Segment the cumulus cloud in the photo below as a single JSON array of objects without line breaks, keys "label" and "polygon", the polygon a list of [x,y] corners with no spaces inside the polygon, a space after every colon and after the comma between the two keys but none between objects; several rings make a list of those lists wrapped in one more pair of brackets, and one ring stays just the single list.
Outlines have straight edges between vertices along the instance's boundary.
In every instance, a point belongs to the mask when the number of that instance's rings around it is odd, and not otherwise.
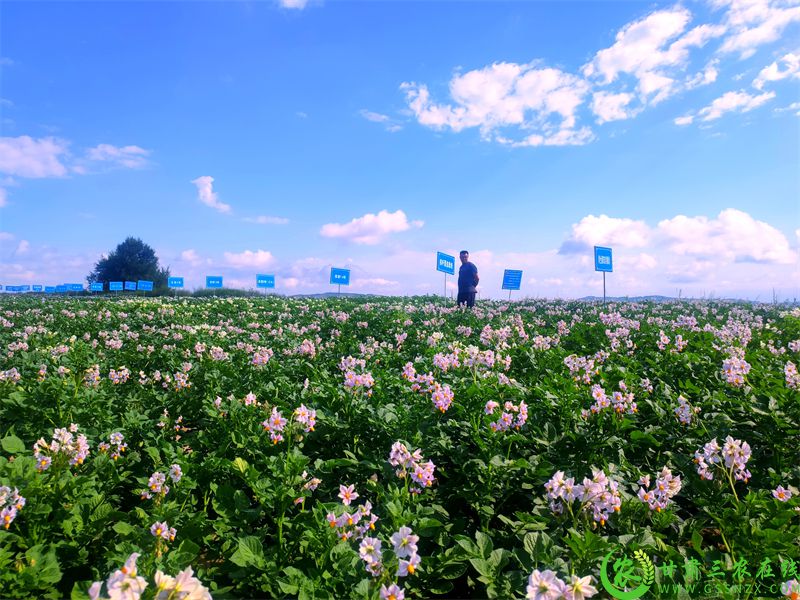
[{"label": "cumulus cloud", "polygon": [[30,243],[26,240],[20,240],[14,253],[16,255],[23,255],[27,253],[30,249]]},{"label": "cumulus cloud", "polygon": [[267,225],[283,225],[289,223],[289,219],[280,217],[259,215],[255,217],[247,217],[243,219],[244,221],[258,224]]},{"label": "cumulus cloud", "polygon": [[180,256],[182,260],[188,263],[193,266],[197,266],[203,262],[203,260],[197,253],[194,249],[188,249],[181,252]]},{"label": "cumulus cloud", "polygon": [[[450,81],[449,90],[452,103],[440,104],[432,101],[427,85],[410,82],[403,83],[400,88],[405,92],[408,105],[420,124],[437,130],[448,129],[458,132],[468,128],[478,128],[483,139],[518,145],[558,145],[587,143],[592,137],[586,132],[575,134],[576,112],[589,90],[588,84],[581,78],[554,68],[542,68],[535,65],[502,62],[454,76]],[[521,139],[501,132],[508,127],[526,135]]]},{"label": "cumulus cloud", "polygon": [[644,222],[626,218],[615,218],[604,215],[597,216],[588,215],[572,226],[572,231],[570,236],[562,245],[559,251],[560,254],[584,253],[595,245],[631,248],[644,247],[650,242],[652,232],[649,226]]},{"label": "cumulus cloud", "polygon": [[15,239],[15,235],[9,232],[0,231],[0,242],[7,241],[9,241]]},{"label": "cumulus cloud", "polygon": [[7,206],[7,190],[4,188],[0,188],[0,208]]},{"label": "cumulus cloud", "polygon": [[390,120],[389,116],[379,113],[367,110],[368,109],[361,109],[360,113],[362,117],[369,121],[379,123],[384,123]]},{"label": "cumulus cloud", "polygon": [[324,224],[319,233],[325,237],[343,239],[357,244],[374,245],[378,243],[390,234],[404,231],[414,228],[422,227],[424,223],[417,220],[409,222],[404,211],[400,210],[391,213],[386,210],[382,210],[377,214],[368,213],[361,217],[355,218],[348,223],[341,224],[335,223]]},{"label": "cumulus cloud", "polygon": [[226,263],[235,268],[243,269],[248,268],[263,268],[271,265],[276,261],[271,252],[258,249],[257,251],[246,250],[240,253],[225,252],[223,253]]},{"label": "cumulus cloud", "polygon": [[674,119],[674,123],[677,125],[682,126],[688,125],[692,123],[694,119],[694,117],[690,115],[685,115],[687,116],[678,117]]},{"label": "cumulus cloud", "polygon": [[634,112],[626,110],[626,106],[633,100],[634,96],[628,93],[614,93],[602,91],[594,93],[591,107],[593,112],[597,117],[597,123],[600,124],[607,122],[626,119],[632,116]]},{"label": "cumulus cloud", "polygon": [[718,119],[728,112],[738,112],[743,113],[748,112],[760,106],[775,97],[775,92],[768,92],[757,95],[752,95],[742,90],[737,92],[731,91],[727,92],[699,111],[697,116],[703,121],[710,121]]},{"label": "cumulus cloud", "polygon": [[773,226],[755,219],[747,213],[733,208],[722,210],[716,218],[709,218],[704,216],[690,217],[681,215],[658,222],[657,233],[664,238],[671,252],[681,255],[690,255],[703,258],[728,261],[785,264],[794,264],[797,260],[797,254],[791,248],[786,236]]},{"label": "cumulus cloud", "polygon": [[227,213],[231,211],[231,206],[220,201],[217,194],[213,190],[213,186],[214,178],[210,176],[201,176],[191,182],[197,187],[198,193],[198,200],[204,204],[222,213]]},{"label": "cumulus cloud", "polygon": [[742,59],[752,56],[760,46],[777,40],[789,24],[800,21],[800,6],[781,0],[711,0],[714,7],[726,9],[723,20],[727,33],[720,50],[726,53],[738,52]]},{"label": "cumulus cloud", "polygon": [[148,164],[147,158],[151,152],[138,146],[132,145],[118,147],[108,144],[100,144],[87,150],[86,155],[87,159],[93,161],[107,162],[128,168],[141,168]]},{"label": "cumulus cloud", "polygon": [[[680,91],[685,86],[676,78],[689,63],[691,49],[701,47],[714,38],[724,34],[725,27],[704,24],[685,31],[692,18],[690,11],[683,7],[677,6],[670,9],[656,11],[623,27],[617,34],[613,45],[597,52],[593,59],[583,67],[582,72],[588,78],[598,80],[600,85],[609,85],[625,74],[637,79],[637,88],[643,103],[655,104]],[[605,108],[601,102],[598,107]]]},{"label": "cumulus cloud", "polygon": [[[788,78],[796,79],[800,77],[800,54],[788,53],[779,60],[774,62],[762,69],[753,83],[753,87],[761,91],[765,83],[777,81]],[[784,68],[780,68],[782,63]]]},{"label": "cumulus cloud", "polygon": [[278,0],[279,5],[284,8],[291,9],[301,10],[305,8],[308,4],[308,0]]},{"label": "cumulus cloud", "polygon": [[67,167],[61,162],[68,150],[68,142],[57,138],[51,137],[36,139],[26,136],[17,137],[0,137],[0,172],[11,175],[29,178],[64,177],[68,172]]}]

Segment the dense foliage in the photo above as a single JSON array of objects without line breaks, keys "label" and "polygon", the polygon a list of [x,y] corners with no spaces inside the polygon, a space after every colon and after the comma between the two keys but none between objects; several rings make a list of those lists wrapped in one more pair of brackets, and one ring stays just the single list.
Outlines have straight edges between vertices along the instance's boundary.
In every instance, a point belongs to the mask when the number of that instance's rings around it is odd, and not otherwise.
[{"label": "dense foliage", "polygon": [[170,273],[168,268],[161,268],[155,250],[138,238],[128,237],[113,250],[109,255],[102,258],[96,263],[94,269],[87,277],[88,283],[99,282],[106,283],[112,281],[137,281],[141,280],[152,281],[156,290],[165,291]]},{"label": "dense foliage", "polygon": [[[800,311],[781,307],[716,303],[615,304],[603,306],[555,301],[483,303],[470,312],[430,299],[288,300],[275,297],[236,299],[0,299],[0,489],[0,595],[15,597],[85,596],[92,582],[106,580],[102,593],[137,576],[146,597],[174,585],[165,574],[190,567],[214,597],[378,598],[455,597],[579,597],[575,587],[598,588],[602,561],[615,548],[651,558],[659,584],[676,564],[673,581],[686,587],[699,578],[747,582],[767,560],[772,572],[760,580],[774,586],[795,578],[800,556],[800,383],[796,368],[800,352]],[[720,587],[712,597],[760,597]],[[651,588],[649,597],[676,597],[688,593]],[[114,572],[138,553],[138,566]]]}]

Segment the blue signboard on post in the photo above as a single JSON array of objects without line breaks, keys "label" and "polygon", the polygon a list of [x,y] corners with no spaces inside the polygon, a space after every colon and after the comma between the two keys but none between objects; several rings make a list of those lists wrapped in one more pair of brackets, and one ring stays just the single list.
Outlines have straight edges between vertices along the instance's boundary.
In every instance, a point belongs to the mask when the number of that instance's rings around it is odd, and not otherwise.
[{"label": "blue signboard on post", "polygon": [[45,286],[44,291],[46,293],[55,293],[56,291],[56,286]]},{"label": "blue signboard on post", "polygon": [[223,276],[206,276],[206,288],[223,288]]},{"label": "blue signboard on post", "polygon": [[75,292],[80,292],[84,291],[84,289],[83,284],[66,284],[68,291]]},{"label": "blue signboard on post", "polygon": [[33,284],[32,289],[34,292],[42,292],[43,290],[43,286],[41,285],[34,285]]},{"label": "blue signboard on post", "polygon": [[94,282],[90,284],[90,291],[93,292],[103,292],[104,290],[104,284],[101,282]]},{"label": "blue signboard on post", "polygon": [[595,246],[594,248],[595,266],[595,271],[613,272],[612,252],[612,248]]},{"label": "blue signboard on post", "polygon": [[123,282],[119,281],[112,281],[110,282],[109,283],[109,291],[122,291],[123,289]]},{"label": "blue signboard on post", "polygon": [[259,288],[275,288],[275,275],[256,274],[256,286]]},{"label": "blue signboard on post", "polygon": [[138,280],[137,285],[137,289],[141,291],[153,291],[153,283],[152,281],[144,280]]},{"label": "blue signboard on post", "polygon": [[59,293],[66,293],[68,290],[68,286],[66,285],[60,285],[56,286],[56,292]]},{"label": "blue signboard on post", "polygon": [[441,252],[437,252],[437,271],[443,272],[447,274],[454,275],[455,271],[455,257]]},{"label": "blue signboard on post", "polygon": [[503,276],[502,287],[503,290],[520,290],[522,277],[522,270],[516,270],[506,269]]},{"label": "blue signboard on post", "polygon": [[345,269],[332,267],[330,275],[330,283],[340,285],[349,285],[350,281],[350,269]]},{"label": "blue signboard on post", "polygon": [[124,290],[127,291],[135,291],[137,290],[137,286],[136,282],[130,281],[125,281],[124,284]]},{"label": "blue signboard on post", "polygon": [[19,287],[19,291],[27,292],[31,291],[31,286],[29,285],[25,285],[21,286],[17,286]]},{"label": "blue signboard on post", "polygon": [[172,289],[177,288],[184,288],[184,277],[168,277],[168,287]]}]

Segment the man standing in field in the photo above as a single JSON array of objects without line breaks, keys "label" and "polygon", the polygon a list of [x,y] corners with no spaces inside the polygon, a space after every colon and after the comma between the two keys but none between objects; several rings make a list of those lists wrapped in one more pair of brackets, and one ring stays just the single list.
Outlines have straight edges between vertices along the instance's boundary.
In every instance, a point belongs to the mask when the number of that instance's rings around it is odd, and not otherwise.
[{"label": "man standing in field", "polygon": [[479,279],[477,267],[473,263],[469,262],[469,254],[467,250],[462,250],[459,255],[462,264],[459,270],[458,285],[458,295],[457,299],[458,305],[466,304],[470,308],[474,306],[476,291],[476,287],[479,283]]}]

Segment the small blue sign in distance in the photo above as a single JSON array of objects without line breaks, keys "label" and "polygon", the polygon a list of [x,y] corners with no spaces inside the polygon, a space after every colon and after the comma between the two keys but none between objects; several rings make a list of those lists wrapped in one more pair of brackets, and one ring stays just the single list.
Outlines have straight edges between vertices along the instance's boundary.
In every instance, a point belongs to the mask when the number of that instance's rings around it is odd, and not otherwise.
[{"label": "small blue sign in distance", "polygon": [[24,286],[19,286],[20,290],[19,291],[27,292],[32,290],[30,285],[22,285]]},{"label": "small blue sign in distance", "polygon": [[66,284],[68,288],[68,291],[76,292],[80,292],[84,291],[84,287],[83,284]]},{"label": "small blue sign in distance", "polygon": [[168,277],[168,287],[172,289],[177,288],[184,288],[184,277]]},{"label": "small blue sign in distance", "polygon": [[256,274],[256,286],[259,288],[275,288],[275,275]]},{"label": "small blue sign in distance", "polygon": [[94,282],[90,284],[90,291],[95,292],[102,292],[104,289],[104,284],[101,282]]},{"label": "small blue sign in distance", "polygon": [[504,272],[503,280],[501,289],[506,290],[519,290],[521,285],[522,275],[522,270],[514,270],[506,269]]},{"label": "small blue sign in distance", "polygon": [[4,290],[3,289],[3,285],[0,285],[0,291]]},{"label": "small blue sign in distance", "polygon": [[144,280],[138,280],[137,285],[137,289],[141,291],[153,291],[153,283],[152,281]]},{"label": "small blue sign in distance", "polygon": [[206,276],[206,288],[223,288],[223,276]]},{"label": "small blue sign in distance", "polygon": [[437,270],[448,274],[454,275],[455,271],[455,257],[441,252],[437,252]]},{"label": "small blue sign in distance", "polygon": [[612,248],[595,246],[594,248],[595,266],[595,271],[613,272],[612,252]]},{"label": "small blue sign in distance", "polygon": [[338,285],[349,285],[350,281],[350,269],[345,269],[332,267],[330,275],[330,283]]},{"label": "small blue sign in distance", "polygon": [[135,291],[137,290],[137,286],[136,282],[130,281],[125,281],[124,284],[124,290],[127,291]]},{"label": "small blue sign in distance", "polygon": [[123,289],[123,282],[119,281],[112,281],[110,282],[109,283],[109,291],[122,291]]},{"label": "small blue sign in distance", "polygon": [[56,291],[56,286],[45,286],[44,291],[46,293],[55,293]]},{"label": "small blue sign in distance", "polygon": [[43,286],[41,285],[34,285],[33,284],[32,289],[34,292],[42,292],[43,290]]},{"label": "small blue sign in distance", "polygon": [[56,292],[59,293],[66,293],[68,290],[68,286],[66,285],[60,285],[56,286]]}]

